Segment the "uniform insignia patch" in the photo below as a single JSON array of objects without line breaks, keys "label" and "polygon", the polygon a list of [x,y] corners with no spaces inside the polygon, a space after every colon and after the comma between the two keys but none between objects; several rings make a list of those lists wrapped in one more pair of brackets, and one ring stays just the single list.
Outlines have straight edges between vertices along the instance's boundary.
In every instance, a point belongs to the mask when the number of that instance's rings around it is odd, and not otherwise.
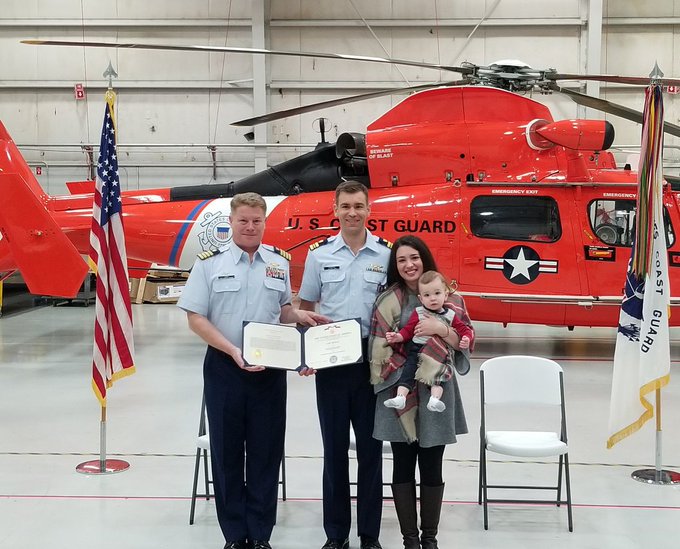
[{"label": "uniform insignia patch", "polygon": [[291,254],[288,252],[279,248],[275,247],[273,247],[273,251],[289,261],[291,260]]},{"label": "uniform insignia patch", "polygon": [[393,243],[390,241],[381,237],[378,238],[378,243],[387,247],[390,249],[393,247]]},{"label": "uniform insignia patch", "polygon": [[321,246],[322,246],[328,243],[328,239],[326,238],[324,239],[314,243],[309,246],[309,251],[314,250]]},{"label": "uniform insignia patch", "polygon": [[205,260],[218,254],[222,252],[218,249],[214,249],[214,250],[205,251],[198,254],[197,257],[202,260]]},{"label": "uniform insignia patch", "polygon": [[384,274],[386,274],[386,268],[383,266],[379,264],[372,264],[368,266],[367,265],[366,270],[370,272],[374,272]]},{"label": "uniform insignia patch", "polygon": [[275,246],[266,245],[265,248],[279,255],[285,259],[289,261],[290,261],[292,257],[290,253]]},{"label": "uniform insignia patch", "polygon": [[266,266],[265,277],[270,278],[281,280],[285,280],[285,270],[276,263],[268,263]]}]

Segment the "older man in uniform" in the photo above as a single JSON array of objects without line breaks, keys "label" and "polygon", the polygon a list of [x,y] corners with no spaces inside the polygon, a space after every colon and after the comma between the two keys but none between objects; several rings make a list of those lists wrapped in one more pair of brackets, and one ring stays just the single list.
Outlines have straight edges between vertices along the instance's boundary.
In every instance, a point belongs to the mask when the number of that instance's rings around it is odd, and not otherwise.
[{"label": "older man in uniform", "polygon": [[286,409],[286,371],[245,365],[240,347],[243,321],[313,325],[328,320],[316,313],[292,309],[289,271],[289,253],[261,244],[266,218],[266,202],[257,193],[243,193],[232,198],[230,220],[233,242],[222,248],[199,255],[178,304],[187,313],[189,327],[208,344],[204,365],[204,387],[209,427],[216,508],[219,523],[226,540],[225,549],[271,549],[269,541],[276,517],[279,467],[283,456]]},{"label": "older man in uniform", "polygon": [[359,182],[347,181],[336,188],[334,212],[340,223],[340,233],[311,246],[307,257],[300,291],[301,309],[313,311],[318,301],[320,313],[334,320],[360,317],[364,342],[364,362],[315,372],[307,370],[301,374],[316,373],[317,404],[324,449],[323,496],[323,519],[327,540],[321,549],[348,549],[351,521],[348,450],[350,422],[355,432],[358,467],[357,490],[357,527],[362,549],[380,549],[379,536],[382,506],[382,443],[372,438],[375,409],[375,395],[369,381],[369,366],[366,347],[373,304],[381,287],[385,282],[391,244],[367,231],[366,221],[370,212],[367,188]]}]

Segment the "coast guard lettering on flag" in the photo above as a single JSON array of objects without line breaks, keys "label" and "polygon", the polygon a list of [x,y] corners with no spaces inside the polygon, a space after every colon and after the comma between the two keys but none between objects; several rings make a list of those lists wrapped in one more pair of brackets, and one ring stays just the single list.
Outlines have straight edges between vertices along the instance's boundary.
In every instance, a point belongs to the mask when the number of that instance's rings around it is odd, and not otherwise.
[{"label": "coast guard lettering on flag", "polygon": [[670,373],[670,354],[668,320],[669,290],[666,247],[663,222],[660,215],[654,227],[653,264],[645,282],[639,283],[629,267],[620,317],[616,343],[610,408],[608,448],[641,428],[654,414],[654,407],[647,397],[656,390],[668,384]]},{"label": "coast guard lettering on flag", "polygon": [[110,90],[106,96],[106,105],[97,170],[96,186],[94,197],[89,262],[97,274],[92,387],[102,406],[106,407],[106,391],[117,379],[134,373],[134,349],[127,263],[122,214],[122,202],[118,172],[114,115],[115,94]]}]

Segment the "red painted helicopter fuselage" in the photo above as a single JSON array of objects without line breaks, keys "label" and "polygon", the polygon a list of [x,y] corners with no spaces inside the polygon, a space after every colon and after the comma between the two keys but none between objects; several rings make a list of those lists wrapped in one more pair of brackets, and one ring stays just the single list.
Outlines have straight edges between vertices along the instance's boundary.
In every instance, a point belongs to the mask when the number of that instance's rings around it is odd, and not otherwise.
[{"label": "red painted helicopter fuselage", "polygon": [[[405,234],[416,234],[429,243],[441,271],[457,283],[458,291],[464,295],[473,320],[570,326],[616,326],[634,222],[637,173],[616,167],[612,155],[603,150],[609,126],[601,121],[554,121],[548,109],[537,101],[492,88],[462,87],[426,91],[409,97],[368,127],[365,154],[370,176],[370,231],[393,241]],[[125,192],[123,206],[128,258],[189,269],[198,252],[229,243],[229,198],[197,200],[172,200],[168,188],[149,191]],[[265,241],[292,253],[292,286],[298,286],[309,244],[337,232],[338,224],[332,213],[333,191],[269,197]],[[81,254],[88,253],[92,194],[86,194],[46,198],[46,209]],[[675,237],[680,229],[678,194],[665,184],[663,195],[666,215],[671,289],[680,288],[680,244]],[[0,243],[0,272],[18,268],[4,238]],[[670,322],[680,326],[680,314],[673,314]]]}]

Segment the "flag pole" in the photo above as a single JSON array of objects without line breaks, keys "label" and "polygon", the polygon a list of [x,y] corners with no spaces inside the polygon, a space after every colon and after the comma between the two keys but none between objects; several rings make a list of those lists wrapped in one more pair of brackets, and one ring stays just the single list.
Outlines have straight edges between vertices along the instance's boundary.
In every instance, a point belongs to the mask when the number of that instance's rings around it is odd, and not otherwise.
[{"label": "flag pole", "polygon": [[117,473],[127,470],[130,466],[128,461],[117,459],[106,459],[106,406],[101,406],[100,435],[100,452],[99,459],[87,461],[76,465],[76,471],[83,474],[93,474],[93,475]]},{"label": "flag pole", "polygon": [[100,472],[106,470],[106,407],[101,405],[100,437]]},{"label": "flag pole", "polygon": [[[78,473],[95,475],[117,473],[127,470],[130,465],[127,461],[118,459],[106,459],[106,389],[118,378],[134,373],[134,365],[132,361],[131,319],[124,239],[122,232],[122,206],[118,210],[110,205],[121,201],[115,145],[116,141],[114,111],[113,106],[115,99],[112,81],[117,75],[110,61],[109,66],[103,74],[108,80],[108,89],[106,93],[107,109],[102,132],[102,140],[93,208],[93,230],[91,236],[90,262],[97,275],[97,301],[95,327],[95,359],[93,363],[93,389],[100,402],[101,411],[100,428],[100,452],[99,459],[82,462],[75,468]],[[106,372],[104,377],[97,367],[98,335],[110,345],[110,333],[104,334],[104,329],[100,323],[100,313],[106,322],[113,313],[102,306],[102,302],[109,302],[112,294],[117,287],[121,293],[121,298],[129,317],[129,337],[129,347],[125,347],[126,363],[117,364],[114,368],[110,363],[111,354],[109,349],[99,349],[101,359],[106,360]],[[102,258],[99,239],[106,239],[107,247],[117,245],[111,239],[116,239],[115,228],[111,233],[112,218],[106,213],[107,233],[100,224],[103,220],[101,202],[97,206],[97,196],[103,194],[103,188],[108,185],[107,195],[108,207],[103,209],[119,217],[120,229],[119,237],[123,241],[118,243],[121,260],[120,266],[125,268],[123,280],[117,278],[115,267]],[[106,156],[102,159],[105,140],[109,146],[106,150]],[[121,311],[113,311],[120,319]],[[108,180],[102,183],[102,176],[106,176]],[[102,163],[105,164],[101,173]],[[125,291],[119,288],[123,285]]]},{"label": "flag pole", "polygon": [[662,436],[661,403],[661,389],[657,388],[655,392],[656,423],[656,428],[655,437],[656,441],[655,464],[655,479],[657,482],[661,480],[662,474]]},{"label": "flag pole", "polygon": [[680,484],[680,473],[662,468],[662,441],[661,398],[661,389],[657,388],[655,392],[656,425],[655,438],[655,469],[642,469],[634,471],[631,475],[633,479],[643,483],[659,485],[673,485]]},{"label": "flag pole", "polygon": [[[680,483],[680,474],[662,468],[662,417],[661,394],[661,385],[657,382],[655,390],[655,414],[656,418],[655,443],[655,469],[642,469],[634,471],[631,475],[633,479],[644,483],[660,485],[672,485]],[[659,86],[661,80],[664,75],[656,63],[650,75],[650,86]],[[654,188],[650,193],[663,204],[663,193],[661,188]],[[655,168],[660,171],[661,165],[662,145],[657,150],[658,157],[654,159]],[[659,111],[660,115],[659,130],[661,130],[663,122],[663,102],[661,98]],[[659,187],[663,185],[662,177],[659,173],[657,178],[652,178],[653,184]],[[659,143],[663,143],[663,132],[660,131],[658,137]],[[663,250],[665,254],[665,237],[663,238],[664,243]],[[665,235],[666,228],[660,228]],[[643,151],[644,155],[648,151]]]}]

